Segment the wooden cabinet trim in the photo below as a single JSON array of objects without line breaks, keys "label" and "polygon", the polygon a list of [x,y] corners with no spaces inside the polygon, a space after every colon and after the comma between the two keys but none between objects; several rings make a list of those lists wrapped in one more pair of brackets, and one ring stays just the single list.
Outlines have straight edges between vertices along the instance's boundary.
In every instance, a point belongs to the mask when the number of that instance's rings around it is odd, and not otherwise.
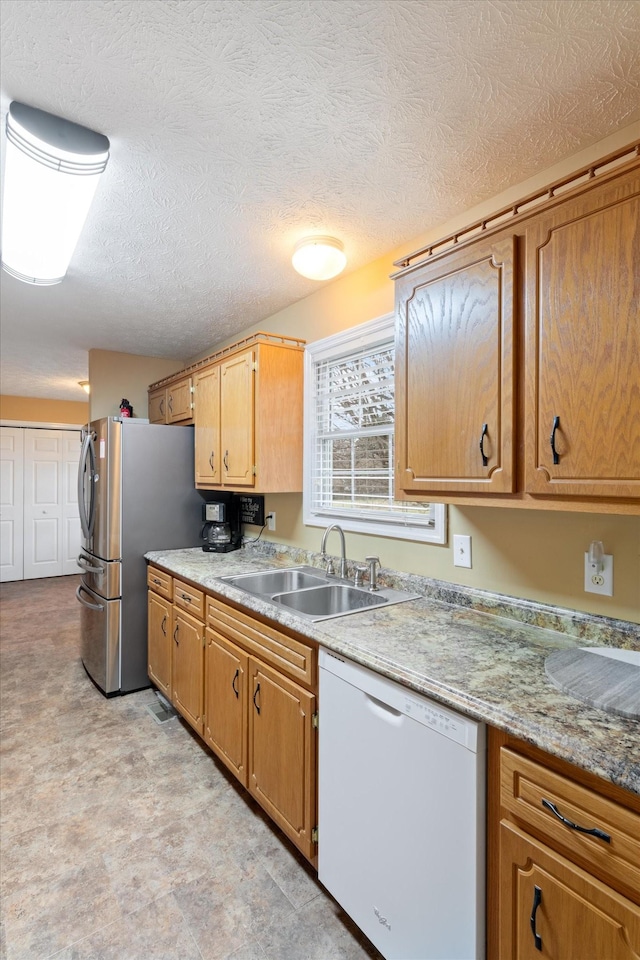
[{"label": "wooden cabinet trim", "polygon": [[208,624],[234,641],[249,652],[255,654],[290,677],[311,687],[315,686],[317,673],[317,649],[279,630],[269,626],[213,597],[208,594],[206,619]]}]

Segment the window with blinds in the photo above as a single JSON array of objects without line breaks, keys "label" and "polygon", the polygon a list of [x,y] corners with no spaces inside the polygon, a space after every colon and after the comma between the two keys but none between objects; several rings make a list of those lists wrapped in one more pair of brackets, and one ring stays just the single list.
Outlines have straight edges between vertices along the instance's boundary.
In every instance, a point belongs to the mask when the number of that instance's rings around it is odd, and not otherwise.
[{"label": "window with blinds", "polygon": [[344,528],[394,537],[444,542],[444,507],[426,502],[402,502],[394,500],[394,403],[395,399],[393,319],[391,315],[307,346],[305,418],[305,523],[322,525],[337,519]]}]

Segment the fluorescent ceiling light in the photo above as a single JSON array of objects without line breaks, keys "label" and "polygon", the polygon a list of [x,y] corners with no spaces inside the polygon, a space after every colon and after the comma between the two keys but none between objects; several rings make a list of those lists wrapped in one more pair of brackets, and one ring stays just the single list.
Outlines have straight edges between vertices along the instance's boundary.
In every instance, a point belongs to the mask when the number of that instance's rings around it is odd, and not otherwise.
[{"label": "fluorescent ceiling light", "polygon": [[6,123],[7,143],[2,225],[2,267],[16,278],[33,284],[52,284],[60,282],[66,273],[99,181],[109,156],[109,141],[105,136],[53,115],[14,101],[10,105]]},{"label": "fluorescent ceiling light", "polygon": [[320,281],[330,279],[338,275],[344,268],[346,264],[346,257],[343,251],[343,244],[335,238],[321,236],[305,238],[296,244],[292,259],[292,263],[297,272],[308,278]]}]

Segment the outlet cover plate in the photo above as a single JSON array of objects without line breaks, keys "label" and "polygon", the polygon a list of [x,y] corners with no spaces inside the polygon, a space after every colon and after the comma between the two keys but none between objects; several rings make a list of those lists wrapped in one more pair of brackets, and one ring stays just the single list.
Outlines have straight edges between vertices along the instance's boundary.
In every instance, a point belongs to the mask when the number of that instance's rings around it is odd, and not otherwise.
[{"label": "outlet cover plate", "polygon": [[584,590],[587,592],[607,596],[613,596],[613,555],[604,555],[603,560],[603,570],[598,573],[594,571],[593,566],[589,561],[588,553],[584,553]]}]

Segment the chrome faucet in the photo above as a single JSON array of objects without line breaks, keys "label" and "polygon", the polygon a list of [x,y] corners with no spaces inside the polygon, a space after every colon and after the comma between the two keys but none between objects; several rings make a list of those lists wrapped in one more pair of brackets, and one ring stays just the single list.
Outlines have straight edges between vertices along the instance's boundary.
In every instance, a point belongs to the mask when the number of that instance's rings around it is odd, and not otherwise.
[{"label": "chrome faucet", "polygon": [[[328,535],[334,529],[339,533],[341,540],[341,549],[340,572],[341,578],[346,579],[347,575],[347,570],[346,549],[344,532],[338,524],[332,524],[326,528],[323,534],[321,546],[321,555],[326,558],[325,548]],[[327,572],[331,573],[333,569],[331,561],[329,559],[327,568]]]}]

